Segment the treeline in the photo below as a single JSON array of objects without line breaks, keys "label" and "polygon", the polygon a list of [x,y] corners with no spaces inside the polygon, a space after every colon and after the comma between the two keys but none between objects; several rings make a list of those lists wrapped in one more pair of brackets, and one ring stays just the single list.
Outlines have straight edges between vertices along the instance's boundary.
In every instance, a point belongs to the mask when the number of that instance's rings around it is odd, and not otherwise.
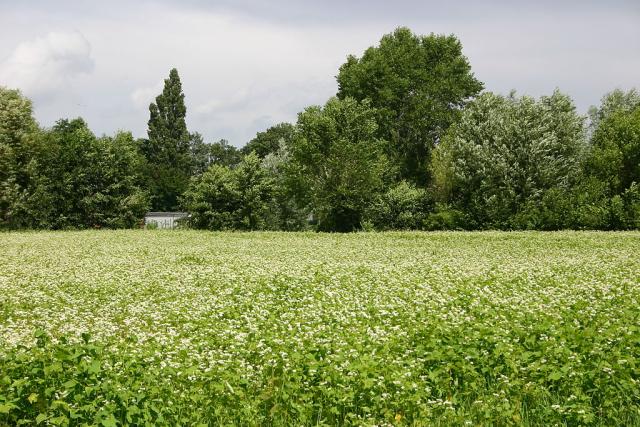
[{"label": "treeline", "polygon": [[476,79],[456,37],[440,35],[419,36],[401,27],[364,52],[361,57],[350,56],[337,73],[339,92],[324,105],[309,107],[299,114],[296,124],[282,123],[260,132],[240,150],[223,140],[206,144],[200,134],[188,132],[185,120],[187,112],[178,72],[172,69],[162,92],[151,105],[147,139],[134,139],[128,131],[96,138],[82,119],[60,120],[50,129],[41,129],[33,118],[31,102],[15,90],[0,88],[0,227],[14,229],[116,228],[140,226],[146,211],[189,211],[191,227],[216,230],[304,230],[336,231],[410,229],[428,230],[447,229],[640,229],[640,93],[616,90],[604,96],[600,107],[593,107],[588,117],[579,116],[570,97],[557,91],[539,99],[483,92],[483,84]]}]

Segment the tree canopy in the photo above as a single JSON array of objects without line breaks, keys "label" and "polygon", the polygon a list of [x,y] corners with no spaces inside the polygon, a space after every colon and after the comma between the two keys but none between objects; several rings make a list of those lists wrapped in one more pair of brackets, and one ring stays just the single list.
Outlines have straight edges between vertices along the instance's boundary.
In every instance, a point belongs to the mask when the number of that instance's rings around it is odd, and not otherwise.
[{"label": "tree canopy", "polygon": [[275,125],[262,132],[258,132],[255,138],[248,142],[242,149],[242,153],[247,154],[255,152],[259,158],[263,158],[272,153],[276,153],[282,143],[289,144],[293,137],[295,128],[291,123],[281,123],[276,125]]},{"label": "tree canopy", "polygon": [[441,143],[434,152],[432,167],[437,193],[442,201],[452,203],[456,208],[467,212],[470,227],[493,228],[519,228],[524,224],[516,224],[519,215],[530,203],[534,203],[552,188],[569,188],[577,179],[582,155],[585,149],[583,119],[577,114],[570,98],[557,91],[550,96],[542,97],[538,100],[528,97],[516,97],[513,93],[507,97],[488,92],[483,94],[466,107],[459,122],[453,125]]},{"label": "tree canopy", "polygon": [[34,118],[32,102],[18,91],[0,87],[0,228],[115,228],[140,226],[146,210],[185,210],[192,214],[188,226],[206,229],[337,231],[411,229],[640,229],[640,96],[636,89],[610,91],[586,117],[578,114],[571,98],[558,90],[540,98],[482,92],[483,85],[474,75],[459,40],[453,35],[416,35],[406,28],[398,28],[358,56],[349,56],[337,73],[338,93],[323,105],[309,106],[299,113],[295,123],[279,123],[259,132],[241,149],[222,139],[207,141],[201,134],[187,130],[185,96],[177,69],[171,70],[163,88],[149,108],[147,139],[136,139],[126,131],[96,137],[82,118],[60,119],[50,128],[41,128]]},{"label": "tree canopy", "polygon": [[368,99],[372,107],[376,109],[377,135],[388,142],[386,152],[397,165],[399,177],[421,185],[427,184],[429,180],[427,172],[430,152],[451,124],[455,122],[465,104],[482,90],[483,84],[474,77],[468,60],[462,53],[462,45],[455,36],[435,35],[422,36],[416,35],[407,28],[398,28],[393,33],[383,36],[378,46],[368,48],[361,57],[350,56],[340,68],[337,78],[339,89],[338,98],[352,97],[358,100]]},{"label": "tree canopy", "polygon": [[183,197],[182,204],[192,215],[192,222],[195,227],[217,230],[237,229],[254,230],[265,228],[264,219],[268,210],[268,205],[271,198],[272,187],[265,170],[261,167],[260,160],[254,152],[244,158],[235,169],[218,163],[210,166],[204,174],[193,178],[191,184]]},{"label": "tree canopy", "polygon": [[630,187],[634,182],[640,185],[640,103],[636,108],[630,111],[620,110],[606,117],[599,125],[593,137],[593,149],[587,167],[590,172],[607,184],[612,194],[620,194]]},{"label": "tree canopy", "polygon": [[385,142],[377,137],[376,111],[371,107],[368,100],[360,102],[352,98],[339,99],[333,97],[322,107],[310,107],[300,114],[297,123],[297,132],[291,144],[291,170],[298,189],[297,194],[299,202],[310,207],[310,212],[317,218],[319,230],[336,231],[350,231],[360,227],[363,213],[368,203],[375,194],[382,189],[388,165],[383,149]]}]

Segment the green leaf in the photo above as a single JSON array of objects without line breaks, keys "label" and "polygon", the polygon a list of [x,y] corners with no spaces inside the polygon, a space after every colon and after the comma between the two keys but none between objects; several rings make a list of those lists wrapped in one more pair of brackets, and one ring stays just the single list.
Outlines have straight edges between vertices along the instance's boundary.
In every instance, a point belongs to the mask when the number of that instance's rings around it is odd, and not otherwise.
[{"label": "green leaf", "polygon": [[117,421],[113,415],[114,414],[110,414],[106,419],[102,420],[101,424],[105,427],[117,427]]},{"label": "green leaf", "polygon": [[88,372],[91,373],[96,374],[100,372],[101,370],[101,366],[100,361],[96,360],[93,360],[90,364],[88,368]]},{"label": "green leaf", "polygon": [[13,409],[17,407],[17,406],[11,403],[3,403],[5,404],[0,404],[0,414],[7,414]]},{"label": "green leaf", "polygon": [[54,418],[50,418],[49,422],[54,425],[64,425],[68,424],[68,419],[66,416],[62,415]]},{"label": "green leaf", "polygon": [[49,375],[49,374],[58,372],[62,372],[63,370],[62,364],[60,362],[56,362],[51,365],[46,367],[45,367],[44,371],[45,375]]},{"label": "green leaf", "polygon": [[556,381],[562,378],[563,374],[559,371],[555,371],[549,375],[549,379],[553,381]]},{"label": "green leaf", "polygon": [[37,424],[39,424],[47,419],[49,417],[45,414],[39,414],[36,418],[35,420]]},{"label": "green leaf", "polygon": [[71,389],[75,387],[78,383],[76,380],[72,379],[63,384],[63,387],[67,389]]}]

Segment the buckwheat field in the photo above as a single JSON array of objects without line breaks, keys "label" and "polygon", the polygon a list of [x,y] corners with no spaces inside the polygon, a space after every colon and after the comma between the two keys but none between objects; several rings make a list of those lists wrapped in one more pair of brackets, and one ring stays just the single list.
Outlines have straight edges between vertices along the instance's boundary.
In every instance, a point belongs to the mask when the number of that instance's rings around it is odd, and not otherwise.
[{"label": "buckwheat field", "polygon": [[0,234],[0,425],[435,425],[640,425],[640,234],[599,232],[363,233],[343,235],[307,233],[224,233],[140,230],[134,231],[33,232]]}]

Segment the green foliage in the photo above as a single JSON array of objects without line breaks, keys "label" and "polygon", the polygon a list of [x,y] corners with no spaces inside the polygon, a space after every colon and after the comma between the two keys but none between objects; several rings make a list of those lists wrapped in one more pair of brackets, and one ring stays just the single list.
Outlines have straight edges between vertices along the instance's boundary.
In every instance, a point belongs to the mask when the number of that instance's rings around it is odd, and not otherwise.
[{"label": "green foliage", "polygon": [[84,220],[86,224],[90,224],[94,227],[121,228],[131,228],[140,224],[142,218],[149,208],[149,199],[147,193],[140,188],[141,179],[144,160],[139,156],[134,138],[129,132],[119,132],[113,137],[103,136],[96,140],[96,153],[93,167],[91,171],[93,192],[82,200],[82,206],[86,213]]},{"label": "green foliage", "polygon": [[10,89],[0,86],[0,144],[12,147],[19,150],[24,138],[36,131],[38,127],[33,116],[33,107],[31,101],[20,93],[20,91]]},{"label": "green foliage", "polygon": [[592,106],[589,111],[590,122],[589,126],[591,135],[599,127],[601,122],[617,112],[628,113],[639,107],[640,107],[640,94],[636,89],[632,89],[626,92],[620,89],[617,89],[603,96],[599,107]]},{"label": "green foliage", "polygon": [[38,149],[37,140],[39,129],[33,117],[33,110],[31,101],[23,96],[19,91],[5,88],[0,85],[0,228],[7,227],[13,228],[22,226],[24,223],[21,217],[21,210],[25,193],[31,182],[30,165]]},{"label": "green foliage", "polygon": [[147,182],[151,195],[152,208],[156,210],[167,211],[177,210],[178,198],[184,191],[188,185],[189,179],[193,164],[190,154],[190,137],[185,123],[186,111],[180,78],[175,68],[170,71],[169,79],[165,79],[163,91],[149,107],[150,113],[150,118],[148,122],[148,139],[144,140],[141,149],[147,161],[146,173],[147,177]]},{"label": "green foliage", "polygon": [[524,205],[511,219],[511,227],[521,229],[556,230],[565,228],[582,229],[597,229],[608,230],[638,228],[637,183],[640,179],[640,170],[638,166],[640,159],[640,119],[640,108],[633,109],[631,105],[637,97],[635,91],[627,92],[615,91],[603,98],[603,104],[594,116],[597,127],[592,129],[592,137],[588,152],[581,160],[582,171],[570,186],[557,187],[544,190],[539,197],[529,199]]},{"label": "green foliage", "polygon": [[195,176],[200,175],[206,171],[211,164],[211,160],[210,145],[205,143],[201,134],[197,133],[190,134],[189,146],[191,162],[191,174]]},{"label": "green foliage", "polygon": [[240,164],[244,157],[242,153],[236,147],[229,144],[226,140],[222,139],[222,140],[212,143],[209,148],[210,158],[209,164],[217,164],[233,168]]},{"label": "green foliage", "polygon": [[363,217],[364,211],[374,196],[383,188],[384,176],[389,166],[383,152],[384,142],[376,137],[377,128],[374,109],[370,108],[368,101],[359,102],[351,98],[342,99],[332,98],[322,107],[310,107],[298,116],[297,131],[291,145],[291,160],[288,168],[299,205],[308,207],[318,221],[318,229],[325,231],[351,231],[360,227]]},{"label": "green foliage", "polygon": [[223,140],[207,144],[200,134],[187,132],[184,95],[177,70],[172,68],[161,93],[149,107],[148,138],[135,141],[128,132],[97,138],[82,120],[60,120],[51,130],[40,129],[33,117],[32,103],[17,91],[0,87],[0,228],[116,228],[140,226],[145,210],[176,210],[179,206],[193,212],[192,225],[198,228],[296,231],[314,227],[320,231],[386,230],[499,229],[556,230],[569,228],[614,230],[639,228],[638,192],[640,181],[640,96],[636,90],[616,90],[604,96],[600,106],[591,108],[589,128],[584,127],[584,118],[577,115],[571,99],[558,91],[539,99],[485,93],[473,101],[483,86],[474,76],[458,39],[452,35],[416,35],[406,28],[397,28],[359,58],[350,55],[337,76],[339,92],[323,106],[312,106],[300,113],[296,124],[281,123],[260,132],[240,150]]},{"label": "green foliage", "polygon": [[350,55],[346,63],[341,66],[337,79],[339,87],[338,98],[352,97],[358,100],[369,99],[376,112],[376,120],[379,126],[377,135],[388,142],[387,155],[398,165],[400,177],[422,185],[428,182],[427,167],[432,149],[450,125],[456,121],[462,107],[484,87],[474,76],[467,59],[462,53],[462,46],[455,36],[436,35],[422,36],[415,35],[407,28],[398,28],[393,33],[383,36],[378,46],[368,48],[360,59]]},{"label": "green foliage", "polygon": [[392,230],[451,230],[463,228],[467,222],[464,213],[444,204],[434,202],[431,192],[426,189],[418,187],[405,181],[401,181],[382,194],[378,195],[367,209],[363,223],[369,230],[383,231]]},{"label": "green foliage", "polygon": [[265,229],[272,230],[297,231],[303,230],[308,228],[308,211],[298,206],[295,200],[295,183],[292,182],[292,177],[289,173],[290,161],[290,152],[289,145],[282,139],[278,150],[270,153],[263,158],[262,163],[262,167],[266,175],[272,184],[272,196],[268,206],[268,212],[265,219]]},{"label": "green foliage", "polygon": [[574,197],[576,201],[574,210],[580,214],[579,220],[569,226],[580,228],[619,229],[638,229],[640,222],[638,207],[638,186],[640,182],[640,97],[634,89],[626,93],[621,91],[614,91],[603,98],[602,105],[592,113],[592,134],[590,151],[583,165],[583,177]]},{"label": "green foliage", "polygon": [[144,228],[148,230],[155,230],[159,229],[158,223],[153,221],[152,221],[145,224]]},{"label": "green foliage", "polygon": [[640,423],[640,394],[637,383],[640,356],[639,265],[640,240],[637,232],[536,232],[428,233],[414,232],[333,234],[305,233],[213,233],[190,230],[168,233],[125,230],[104,232],[4,233],[0,253],[0,279],[3,302],[0,309],[0,425],[158,425],[272,425],[436,425],[632,426]]},{"label": "green foliage", "polygon": [[568,224],[583,223],[578,221],[583,221],[583,219],[578,219],[582,212],[573,209],[576,203],[573,199],[573,195],[570,190],[564,188],[554,187],[542,191],[539,197],[533,198],[529,198],[510,219],[511,226],[516,229],[533,230],[558,230],[572,227]]},{"label": "green foliage", "polygon": [[169,79],[165,79],[163,92],[156,97],[156,102],[149,105],[150,117],[148,124],[149,148],[145,153],[150,163],[167,164],[177,161],[176,156],[185,156],[188,138],[188,133],[185,120],[186,114],[186,108],[184,102],[184,95],[177,70],[175,68],[170,71]]},{"label": "green foliage", "polygon": [[255,230],[265,228],[265,220],[272,191],[272,183],[261,166],[260,160],[254,152],[245,157],[236,168],[214,164],[200,177],[194,177],[188,189],[182,199],[182,206],[193,215],[190,221],[191,226],[198,228],[216,230],[238,229]]},{"label": "green foliage", "polygon": [[623,213],[623,226],[628,229],[633,229],[637,230],[640,229],[640,184],[634,181],[624,192],[621,196],[624,208]]},{"label": "green foliage", "polygon": [[402,181],[382,194],[379,194],[367,209],[365,217],[365,221],[369,222],[376,230],[419,230],[425,228],[429,215],[434,209],[434,203],[429,193],[424,188],[417,188],[413,185],[404,181]]},{"label": "green foliage", "polygon": [[609,225],[611,221],[610,208],[610,201],[607,188],[605,184],[592,177],[583,177],[574,189],[571,207],[567,212],[575,219],[569,223],[568,227],[588,229],[610,229]]},{"label": "green foliage", "polygon": [[587,173],[596,177],[607,185],[613,195],[622,193],[634,183],[640,183],[640,106],[629,112],[619,111],[610,115],[600,123],[593,136],[591,154],[587,162]]},{"label": "green foliage", "polygon": [[457,209],[466,213],[469,222],[464,228],[554,228],[553,213],[545,225],[539,217],[533,223],[529,217],[537,209],[563,209],[548,205],[558,193],[569,189],[577,180],[585,147],[583,120],[576,112],[570,98],[556,91],[553,95],[535,100],[528,97],[517,98],[513,95],[505,97],[489,93],[482,94],[464,110],[460,121],[452,127],[443,141],[434,152],[432,169],[435,180],[435,191],[439,200],[449,202]]},{"label": "green foliage", "polygon": [[149,206],[147,196],[138,186],[141,161],[135,143],[130,133],[120,133],[113,137],[96,138],[82,119],[58,121],[52,129],[39,134],[38,152],[30,161],[27,169],[30,179],[27,187],[14,206],[14,215],[20,219],[20,226],[57,229],[72,228],[112,228],[133,227],[137,225]]},{"label": "green foliage", "polygon": [[259,158],[264,158],[270,154],[274,154],[278,152],[282,144],[286,145],[290,144],[296,128],[290,123],[281,123],[267,129],[266,131],[257,133],[256,137],[247,143],[241,150],[244,155],[249,154],[254,151]]},{"label": "green foliage", "polygon": [[236,212],[241,208],[238,206],[239,196],[232,170],[227,167],[213,164],[202,176],[192,178],[191,184],[183,196],[181,203],[185,210],[193,214],[189,224],[195,228],[218,230],[231,229],[236,227]]},{"label": "green foliage", "polygon": [[272,183],[262,167],[261,161],[255,153],[251,153],[244,157],[242,161],[234,171],[239,197],[240,228],[250,230],[265,229],[264,220],[272,193]]},{"label": "green foliage", "polygon": [[231,145],[224,139],[210,144],[204,142],[200,134],[196,133],[191,135],[190,144],[190,148],[192,168],[192,176],[198,176],[205,172],[211,165],[215,164],[223,166],[234,167],[241,162],[243,157],[241,152],[235,147]]},{"label": "green foliage", "polygon": [[427,216],[424,226],[424,230],[460,230],[469,224],[469,222],[465,213],[454,208],[446,204],[436,203],[434,211]]}]

